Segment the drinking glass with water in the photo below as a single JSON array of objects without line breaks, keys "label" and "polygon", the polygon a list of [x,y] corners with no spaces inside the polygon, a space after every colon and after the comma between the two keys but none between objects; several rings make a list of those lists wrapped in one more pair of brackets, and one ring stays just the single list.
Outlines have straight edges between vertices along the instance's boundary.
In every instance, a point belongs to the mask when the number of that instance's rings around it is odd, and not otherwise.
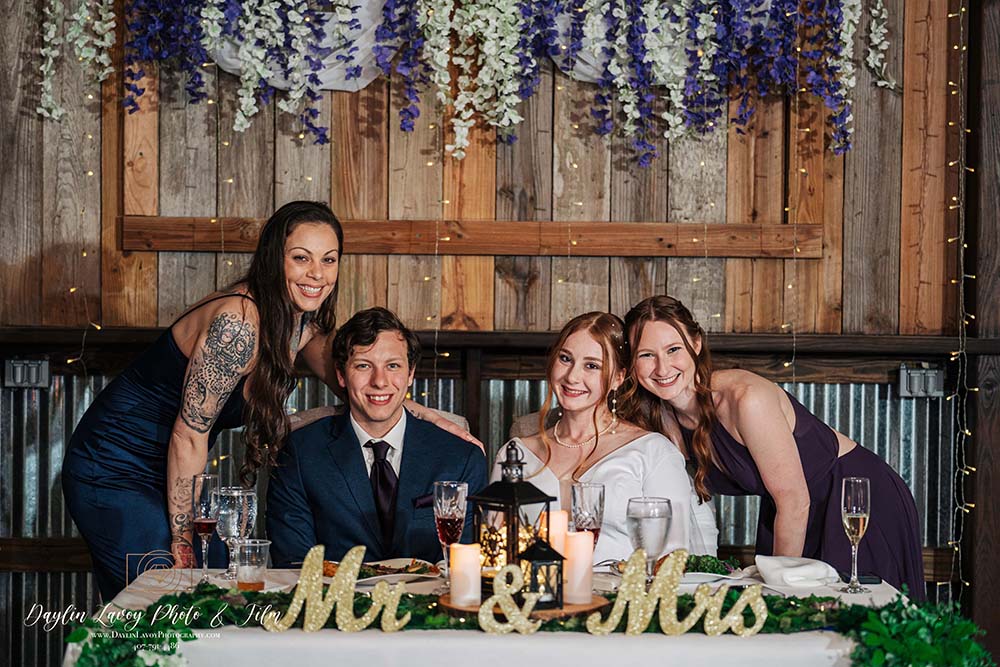
[{"label": "drinking glass with water", "polygon": [[652,580],[654,564],[665,548],[672,515],[671,503],[669,499],[656,497],[638,497],[628,499],[626,519],[628,532],[634,549],[644,549],[646,556],[647,583]]}]

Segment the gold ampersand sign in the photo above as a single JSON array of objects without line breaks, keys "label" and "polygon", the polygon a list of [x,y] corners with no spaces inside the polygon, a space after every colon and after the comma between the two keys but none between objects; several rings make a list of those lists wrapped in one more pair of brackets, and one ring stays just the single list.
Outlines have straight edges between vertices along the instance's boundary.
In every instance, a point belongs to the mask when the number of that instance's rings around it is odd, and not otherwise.
[{"label": "gold ampersand sign", "polygon": [[353,611],[354,597],[358,574],[363,561],[365,547],[357,546],[351,549],[342,561],[324,597],[323,592],[323,563],[324,545],[316,545],[306,555],[294,595],[286,613],[280,619],[277,611],[266,615],[261,624],[267,631],[278,632],[284,631],[292,626],[305,605],[304,631],[313,632],[322,629],[336,606],[336,625],[341,631],[354,632],[368,628],[381,611],[381,629],[386,632],[394,632],[405,626],[411,618],[409,612],[400,618],[396,617],[400,599],[405,590],[405,582],[390,587],[385,581],[377,583],[371,595],[372,604],[369,610],[360,617],[355,617]]},{"label": "gold ampersand sign", "polygon": [[[749,586],[726,615],[722,616],[722,606],[729,589],[728,585],[722,585],[714,595],[707,584],[700,585],[695,592],[695,607],[685,619],[677,620],[678,590],[689,552],[682,550],[675,550],[662,565],[647,593],[645,582],[645,551],[637,550],[628,561],[615,603],[608,617],[603,622],[599,612],[588,617],[586,625],[590,634],[603,635],[613,632],[628,608],[627,635],[641,635],[648,626],[658,605],[661,632],[668,635],[678,635],[688,631],[703,617],[703,627],[708,636],[720,635],[729,629],[739,636],[752,636],[762,629],[769,613],[759,585]],[[747,629],[743,620],[743,611],[748,607],[754,612],[755,624]]]},{"label": "gold ampersand sign", "polygon": [[[541,625],[541,621],[531,621],[529,617],[540,595],[536,593],[523,593],[524,604],[520,609],[512,596],[523,587],[523,576],[521,568],[516,565],[507,565],[498,572],[494,579],[494,595],[487,599],[479,608],[478,621],[481,628],[489,634],[506,634],[512,631],[516,631],[521,634],[531,634],[537,631]],[[500,608],[506,618],[506,622],[498,621],[493,613],[496,606]]]}]

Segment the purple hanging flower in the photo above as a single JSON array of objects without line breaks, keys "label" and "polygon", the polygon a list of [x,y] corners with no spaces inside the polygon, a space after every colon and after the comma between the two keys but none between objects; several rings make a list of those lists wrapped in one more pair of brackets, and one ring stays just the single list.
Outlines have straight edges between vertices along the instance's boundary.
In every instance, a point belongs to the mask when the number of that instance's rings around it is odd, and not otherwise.
[{"label": "purple hanging flower", "polygon": [[174,62],[187,76],[185,86],[190,102],[196,103],[206,98],[201,66],[209,58],[202,44],[203,34],[200,19],[202,2],[173,2],[169,0],[128,0],[125,10],[129,39],[124,45],[125,79],[126,94],[123,104],[130,114],[140,110],[136,99],[146,91],[137,84],[146,73],[137,66],[143,62]]}]

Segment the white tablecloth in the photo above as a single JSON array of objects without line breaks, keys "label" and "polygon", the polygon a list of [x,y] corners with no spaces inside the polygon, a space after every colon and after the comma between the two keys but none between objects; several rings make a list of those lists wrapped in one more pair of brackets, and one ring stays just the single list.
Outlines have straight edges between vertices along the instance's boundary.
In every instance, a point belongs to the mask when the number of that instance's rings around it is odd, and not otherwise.
[{"label": "white tablecloth", "polygon": [[[308,634],[296,628],[278,635],[256,628],[227,627],[194,631],[200,639],[180,644],[182,653],[192,667],[217,667],[222,664],[238,664],[242,667],[272,667],[283,664],[305,667],[339,665],[438,667],[445,665],[467,665],[474,667],[528,666],[557,658],[559,665],[615,667],[621,664],[654,665],[668,661],[685,666],[731,664],[766,667],[781,665],[850,665],[851,642],[835,632],[809,632],[786,635],[757,635],[746,639],[729,634],[714,638],[694,633],[672,637],[653,633],[631,638],[621,634],[599,637],[581,633],[538,633],[527,636],[514,635],[492,636],[476,631],[405,631],[389,634],[373,628],[359,633],[345,633],[330,629]],[[114,599],[113,607],[144,610],[172,587],[197,580],[198,571],[147,571]],[[881,605],[896,597],[897,591],[887,584],[880,584],[864,595],[844,595],[830,587],[781,589],[790,595],[838,596],[849,603]],[[268,572],[267,587],[291,589],[298,577],[298,570],[273,570]],[[441,584],[439,580],[406,584],[409,593],[430,593]],[[612,590],[619,578],[609,574],[595,574],[595,589]],[[75,664],[74,646],[68,649],[65,667]],[[693,592],[694,586],[683,585],[682,592]],[[213,583],[224,584],[213,576]]]}]

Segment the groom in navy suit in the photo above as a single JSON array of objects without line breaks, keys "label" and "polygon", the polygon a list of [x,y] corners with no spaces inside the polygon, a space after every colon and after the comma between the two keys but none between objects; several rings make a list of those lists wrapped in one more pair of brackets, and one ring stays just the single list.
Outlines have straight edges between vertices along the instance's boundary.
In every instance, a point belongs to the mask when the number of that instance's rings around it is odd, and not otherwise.
[{"label": "groom in navy suit", "polygon": [[[292,433],[280,454],[267,491],[266,523],[274,566],[283,567],[301,563],[309,549],[317,544],[325,545],[325,559],[338,561],[355,545],[366,545],[365,561],[411,556],[435,562],[443,556],[436,532],[433,509],[433,481],[467,481],[470,495],[487,485],[486,458],[477,447],[425,421],[408,416],[403,406],[420,354],[419,341],[394,314],[383,308],[373,308],[357,313],[338,330],[333,343],[333,355],[339,383],[346,391],[349,410],[342,415],[323,418]],[[471,512],[467,512],[466,531],[471,527]]]}]

